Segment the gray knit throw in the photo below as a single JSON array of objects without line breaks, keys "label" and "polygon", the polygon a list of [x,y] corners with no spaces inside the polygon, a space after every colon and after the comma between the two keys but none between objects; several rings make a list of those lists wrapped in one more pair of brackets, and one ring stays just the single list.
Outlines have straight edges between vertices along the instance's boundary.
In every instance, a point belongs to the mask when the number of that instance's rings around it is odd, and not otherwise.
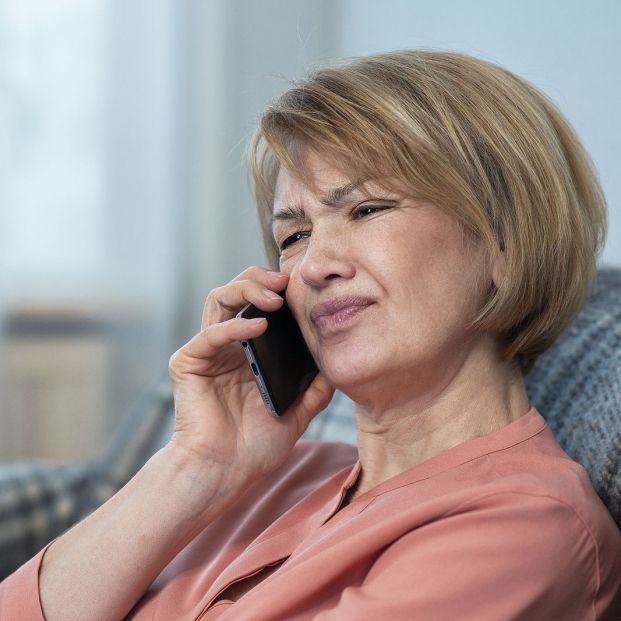
[{"label": "gray knit throw", "polygon": [[583,465],[588,472],[594,487],[617,523],[621,528],[621,268],[601,268],[598,273],[590,298],[574,322],[538,360],[533,370],[525,379],[528,396],[547,421],[558,442],[573,459]]}]

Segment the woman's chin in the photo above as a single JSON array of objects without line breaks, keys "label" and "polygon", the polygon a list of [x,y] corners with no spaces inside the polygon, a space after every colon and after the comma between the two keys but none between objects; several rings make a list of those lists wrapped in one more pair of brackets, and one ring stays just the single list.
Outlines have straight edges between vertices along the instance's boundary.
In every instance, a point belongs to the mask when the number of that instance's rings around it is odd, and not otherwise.
[{"label": "woman's chin", "polygon": [[381,378],[382,374],[381,365],[372,364],[368,358],[362,360],[338,358],[338,359],[323,360],[321,366],[322,372],[331,384],[341,391],[347,394],[354,393],[362,386],[367,386]]}]

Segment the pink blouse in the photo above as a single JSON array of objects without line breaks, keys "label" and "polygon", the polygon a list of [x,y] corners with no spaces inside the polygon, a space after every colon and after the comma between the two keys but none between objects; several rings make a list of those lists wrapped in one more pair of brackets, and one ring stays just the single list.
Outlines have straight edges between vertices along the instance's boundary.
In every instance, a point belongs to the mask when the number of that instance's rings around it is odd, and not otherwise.
[{"label": "pink blouse", "polygon": [[[361,472],[355,448],[345,444],[300,440],[281,469],[252,486],[226,514],[209,526],[166,567],[126,618],[134,620],[190,621],[345,620],[475,620],[480,621],[621,620],[621,533],[594,491],[585,470],[562,451],[541,415],[532,407],[524,416],[494,433],[455,446],[369,490],[337,513],[342,499]],[[38,572],[45,548],[0,585],[0,620],[43,621],[38,592]],[[231,584],[284,560],[279,568],[235,602],[215,599]]]}]

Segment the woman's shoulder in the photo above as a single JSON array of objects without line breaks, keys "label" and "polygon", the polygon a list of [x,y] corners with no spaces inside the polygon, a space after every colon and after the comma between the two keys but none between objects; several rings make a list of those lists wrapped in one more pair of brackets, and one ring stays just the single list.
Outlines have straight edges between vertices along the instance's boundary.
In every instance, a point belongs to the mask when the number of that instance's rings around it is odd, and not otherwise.
[{"label": "woman's shoulder", "polygon": [[[558,443],[549,427],[546,425],[541,431],[526,441],[506,450],[486,456],[491,461],[493,474],[489,479],[489,490],[515,494],[519,496],[548,498],[551,505],[562,504],[575,513],[577,517],[587,524],[594,518],[600,518],[602,514],[611,519],[602,501],[594,490],[588,473],[583,466],[568,455]],[[488,486],[482,485],[482,491]]]},{"label": "woman's shoulder", "polygon": [[458,513],[480,512],[480,515],[505,516],[516,533],[536,532],[545,538],[550,547],[556,542],[568,561],[571,555],[579,546],[583,546],[584,558],[590,558],[601,581],[612,581],[614,573],[618,572],[621,552],[621,533],[601,498],[597,494],[584,467],[569,456],[559,445],[547,424],[541,431],[524,442],[506,450],[484,456],[479,465],[473,465],[473,483],[469,497],[458,509]]}]

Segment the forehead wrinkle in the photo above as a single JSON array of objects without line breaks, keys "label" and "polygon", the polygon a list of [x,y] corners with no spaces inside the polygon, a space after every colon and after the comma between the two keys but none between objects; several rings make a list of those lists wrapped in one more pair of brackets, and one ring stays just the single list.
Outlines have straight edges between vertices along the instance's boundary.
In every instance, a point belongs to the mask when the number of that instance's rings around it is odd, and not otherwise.
[{"label": "forehead wrinkle", "polygon": [[[357,180],[329,190],[325,196],[319,199],[319,202],[326,206],[338,208],[342,205],[351,194],[360,189],[360,187],[369,179],[361,178]],[[271,216],[270,223],[272,228],[277,221],[306,221],[307,217],[303,207],[296,205],[288,205]]]},{"label": "forehead wrinkle", "polygon": [[360,188],[368,179],[360,178],[358,180],[351,182],[340,187],[335,188],[329,191],[326,196],[320,199],[321,204],[332,207],[342,204],[349,195]]},{"label": "forehead wrinkle", "polygon": [[290,205],[283,208],[283,209],[272,215],[271,220],[272,228],[277,221],[304,221],[308,219],[304,210],[301,206],[295,205]]}]

